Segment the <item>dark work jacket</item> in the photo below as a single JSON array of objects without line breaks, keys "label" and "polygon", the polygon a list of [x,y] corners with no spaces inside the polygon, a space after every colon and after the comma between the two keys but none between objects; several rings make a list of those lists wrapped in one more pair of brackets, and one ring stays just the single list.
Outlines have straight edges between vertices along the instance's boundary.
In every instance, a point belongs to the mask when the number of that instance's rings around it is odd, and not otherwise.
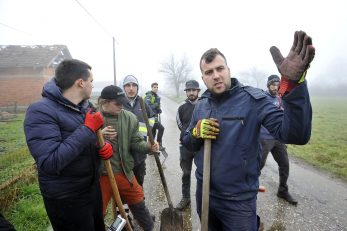
[{"label": "dark work jacket", "polygon": [[[144,119],[142,112],[141,106],[139,100],[140,95],[139,97],[138,94],[134,100],[134,104],[132,106],[129,102],[123,106],[125,110],[129,111],[136,115],[137,118],[140,123],[144,123],[145,122]],[[146,160],[147,154],[131,151],[134,159],[134,165],[136,166]],[[144,103],[146,110],[148,118],[154,117],[154,114],[150,107],[145,103]],[[144,137],[145,141],[146,140],[145,138],[147,137]]]},{"label": "dark work jacket", "polygon": [[260,129],[262,124],[277,139],[284,143],[301,144],[305,144],[309,141],[311,132],[312,111],[307,86],[305,82],[296,87],[288,94],[283,97],[283,104],[284,110],[278,109],[264,91],[256,88],[241,85],[237,79],[231,78],[232,85],[230,89],[217,98],[208,90],[203,93],[194,110],[191,122],[183,137],[183,145],[189,150],[198,152],[195,156],[194,160],[197,167],[196,172],[196,176],[199,184],[202,184],[203,174],[203,139],[195,139],[192,135],[192,131],[198,120],[211,117],[218,119],[220,126],[220,132],[216,140],[212,140],[211,166],[210,195],[224,199],[231,200],[247,200],[256,196],[259,188],[260,163],[261,159],[260,134]]},{"label": "dark work jacket", "polygon": [[177,125],[181,132],[180,135],[180,141],[181,141],[186,129],[187,129],[190,123],[191,118],[195,107],[195,104],[192,103],[188,100],[190,99],[186,99],[183,104],[179,106],[176,116],[176,121]]},{"label": "dark work jacket", "polygon": [[60,90],[53,79],[44,85],[42,94],[43,98],[37,102],[30,105],[26,113],[24,124],[25,138],[31,154],[35,160],[37,166],[40,189],[43,197],[56,199],[67,198],[76,198],[90,191],[91,187],[95,187],[99,179],[98,173],[99,159],[96,148],[96,136],[94,132],[84,125],[85,112],[89,106],[87,100],[80,105],[76,105],[64,98]]}]

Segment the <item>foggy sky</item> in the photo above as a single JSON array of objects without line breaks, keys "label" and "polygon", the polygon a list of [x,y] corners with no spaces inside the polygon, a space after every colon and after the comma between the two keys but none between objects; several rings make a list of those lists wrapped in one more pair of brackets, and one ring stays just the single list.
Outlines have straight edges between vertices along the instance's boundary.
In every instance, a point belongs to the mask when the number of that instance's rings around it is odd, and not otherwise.
[{"label": "foggy sky", "polygon": [[[172,53],[178,58],[185,55],[189,60],[193,68],[192,78],[200,78],[198,62],[202,53],[212,47],[217,47],[226,55],[232,75],[255,67],[267,73],[276,73],[277,69],[272,60],[269,50],[270,46],[275,45],[282,51],[283,55],[287,55],[292,43],[294,30],[303,30],[313,37],[313,43],[316,48],[316,57],[312,64],[307,77],[312,86],[323,84],[328,86],[333,85],[347,84],[345,74],[346,65],[347,17],[345,13],[346,3],[342,0],[320,1],[305,1],[301,0],[285,1],[258,1],[254,0],[238,1],[218,0],[214,1],[196,0],[186,1],[180,0],[176,1],[158,0],[141,1],[83,0],[76,1],[70,0],[55,1],[51,0],[0,0],[0,45],[43,45],[62,44],[67,45],[73,57],[87,62],[92,65],[95,81],[113,81],[112,37],[116,38],[116,58],[117,80],[128,74],[136,75],[142,84],[149,87],[152,81],[163,81],[163,76],[158,71],[160,64]],[[88,15],[78,2],[84,6],[92,16]]]}]

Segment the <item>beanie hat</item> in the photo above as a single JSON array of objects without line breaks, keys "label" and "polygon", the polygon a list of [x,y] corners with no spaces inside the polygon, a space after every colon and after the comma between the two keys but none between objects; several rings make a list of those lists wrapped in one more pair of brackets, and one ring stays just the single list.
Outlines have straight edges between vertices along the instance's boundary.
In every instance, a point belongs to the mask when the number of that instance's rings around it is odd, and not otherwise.
[{"label": "beanie hat", "polygon": [[275,75],[271,75],[268,77],[267,86],[268,88],[272,83],[276,82],[280,82],[280,80],[279,76]]},{"label": "beanie hat", "polygon": [[124,86],[129,83],[134,83],[138,86],[139,86],[138,81],[136,77],[132,75],[128,75],[124,78],[123,82],[123,86]]},{"label": "beanie hat", "polygon": [[129,102],[129,101],[125,95],[125,94],[121,88],[113,85],[112,85],[105,87],[101,92],[101,96],[100,96],[102,99],[115,100],[120,103],[124,105]]},{"label": "beanie hat", "polygon": [[200,90],[199,85],[199,83],[195,80],[189,80],[188,82],[187,80],[185,87],[184,91],[190,90],[188,89]]}]

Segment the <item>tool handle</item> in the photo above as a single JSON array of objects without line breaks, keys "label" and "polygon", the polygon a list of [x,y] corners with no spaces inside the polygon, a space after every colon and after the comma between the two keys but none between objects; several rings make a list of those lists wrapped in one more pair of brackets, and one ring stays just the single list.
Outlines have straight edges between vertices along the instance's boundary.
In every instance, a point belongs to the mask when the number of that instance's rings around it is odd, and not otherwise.
[{"label": "tool handle", "polygon": [[[158,154],[159,153],[153,152],[158,169],[159,173],[163,186],[165,194],[167,198],[170,209],[173,209],[173,206],[171,198],[169,193],[168,188],[165,177],[160,160]],[[152,146],[154,143],[154,139],[153,135],[151,131],[151,127],[150,127],[148,118],[144,102],[142,98],[143,97],[139,97],[139,100],[141,108],[146,126],[148,134],[149,140]]]},{"label": "tool handle", "polygon": [[208,231],[208,227],[209,207],[209,202],[210,182],[210,170],[211,150],[211,140],[209,139],[205,139],[204,142],[204,152],[203,173],[203,179],[202,200],[202,204],[201,225],[201,231]]},{"label": "tool handle", "polygon": [[[112,168],[110,160],[108,159],[109,160],[104,160],[105,167],[107,172],[112,190],[114,199],[115,199],[116,203],[122,217],[122,218],[126,220],[126,228],[128,231],[132,231],[131,225],[130,224],[127,218],[126,212],[125,212],[122,201],[120,197],[119,191],[116,183]],[[97,137],[100,147],[101,147],[105,144],[104,139],[102,133],[103,132],[99,129],[97,132]]]}]

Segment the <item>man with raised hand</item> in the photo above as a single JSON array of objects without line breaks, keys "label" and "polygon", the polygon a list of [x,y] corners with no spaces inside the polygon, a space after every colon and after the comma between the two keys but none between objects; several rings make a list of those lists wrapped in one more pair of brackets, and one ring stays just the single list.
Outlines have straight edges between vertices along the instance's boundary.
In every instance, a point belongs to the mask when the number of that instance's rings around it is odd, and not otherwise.
[{"label": "man with raised hand", "polygon": [[200,68],[203,80],[208,89],[203,93],[194,110],[190,124],[183,137],[183,144],[188,150],[197,152],[194,159],[197,168],[196,172],[197,184],[196,196],[198,213],[201,218],[201,212],[203,172],[203,149],[204,139],[212,139],[211,162],[211,171],[209,201],[209,230],[258,230],[259,223],[256,212],[256,200],[259,187],[261,153],[260,140],[260,129],[263,125],[274,138],[284,143],[302,145],[309,141],[311,133],[312,110],[306,80],[306,73],[315,53],[311,38],[304,31],[296,31],[294,35],[294,41],[288,56],[284,58],[277,47],[271,47],[270,51],[274,61],[281,75],[280,94],[282,98],[284,110],[278,109],[271,100],[262,90],[241,84],[237,79],[231,77],[230,70],[224,54],[215,48],[207,50],[200,59]]}]

